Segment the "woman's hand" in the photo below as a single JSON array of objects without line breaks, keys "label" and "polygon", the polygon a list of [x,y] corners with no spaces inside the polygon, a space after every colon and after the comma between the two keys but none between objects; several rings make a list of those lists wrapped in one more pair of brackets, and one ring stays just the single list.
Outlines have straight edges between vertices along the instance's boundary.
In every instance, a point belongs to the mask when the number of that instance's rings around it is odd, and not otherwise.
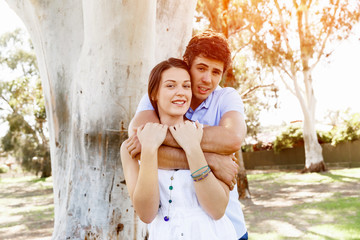
[{"label": "woman's hand", "polygon": [[144,127],[139,127],[137,130],[137,136],[142,148],[150,148],[155,150],[156,149],[157,150],[164,141],[167,132],[168,126],[166,125],[161,124],[157,123],[148,123],[143,126]]},{"label": "woman's hand", "polygon": [[202,139],[203,133],[203,125],[201,124],[197,121],[195,123],[190,121],[185,121],[184,123],[178,124],[174,126],[169,127],[169,129],[174,138],[181,147],[186,151],[186,149],[195,145],[199,145]]}]

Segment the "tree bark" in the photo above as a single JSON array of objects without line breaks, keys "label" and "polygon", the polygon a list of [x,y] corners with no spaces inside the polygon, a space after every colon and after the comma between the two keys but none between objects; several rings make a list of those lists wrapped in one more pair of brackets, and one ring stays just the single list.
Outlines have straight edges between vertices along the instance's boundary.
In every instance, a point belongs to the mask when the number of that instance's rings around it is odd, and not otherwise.
[{"label": "tree bark", "polygon": [[239,167],[239,171],[237,177],[237,188],[239,196],[239,199],[251,198],[247,176],[241,149],[235,153],[235,157],[237,158]]},{"label": "tree bark", "polygon": [[[54,185],[54,199],[55,213],[53,239],[144,239],[146,235],[146,226],[138,220],[133,210],[126,187],[121,165],[119,146],[127,136],[127,126],[135,111],[137,104],[146,88],[148,75],[157,58],[162,59],[166,55],[179,57],[191,35],[191,23],[196,1],[192,0],[188,5],[177,2],[170,6],[164,1],[151,0],[147,1],[136,0],[130,1],[64,1],[36,0],[32,1],[6,0],[24,22],[34,44],[42,81],[49,127],[52,172]],[[174,43],[177,48],[166,45],[158,49],[155,43],[164,42],[172,42],[172,39],[183,39]],[[164,36],[164,27],[172,23],[171,34]],[[184,16],[188,19],[178,29],[176,24],[180,24],[179,16]],[[159,9],[167,9],[166,13],[159,13]]]},{"label": "tree bark", "polygon": [[303,133],[305,153],[305,167],[302,172],[321,172],[326,170],[325,163],[322,154],[322,149],[317,137],[316,126],[315,128],[316,120],[315,116],[316,100],[313,89],[312,82],[311,73],[304,71],[304,79],[306,92],[306,96],[307,102],[301,106],[305,106],[307,107],[302,107],[303,115],[304,113]]}]

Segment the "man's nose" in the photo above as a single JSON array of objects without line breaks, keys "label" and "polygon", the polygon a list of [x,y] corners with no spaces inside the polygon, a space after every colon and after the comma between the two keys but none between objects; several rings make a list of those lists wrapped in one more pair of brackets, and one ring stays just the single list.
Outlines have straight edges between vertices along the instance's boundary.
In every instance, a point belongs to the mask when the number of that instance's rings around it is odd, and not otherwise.
[{"label": "man's nose", "polygon": [[207,72],[205,72],[202,78],[202,81],[207,83],[211,81],[211,74],[208,70]]}]

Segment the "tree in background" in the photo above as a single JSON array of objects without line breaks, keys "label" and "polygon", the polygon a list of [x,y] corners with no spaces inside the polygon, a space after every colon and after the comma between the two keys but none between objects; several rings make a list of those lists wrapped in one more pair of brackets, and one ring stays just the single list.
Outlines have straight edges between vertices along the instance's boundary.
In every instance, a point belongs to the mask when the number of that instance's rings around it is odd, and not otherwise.
[{"label": "tree in background", "polygon": [[[316,172],[325,170],[325,164],[323,160],[321,147],[317,139],[315,125],[315,114],[316,100],[312,82],[312,73],[314,69],[321,60],[331,55],[337,45],[349,36],[354,25],[359,21],[360,13],[360,2],[356,0],[334,0],[320,1],[304,0],[282,1],[275,0],[269,1],[262,0],[246,1],[226,0],[222,1],[210,1],[222,4],[222,17],[236,27],[234,33],[242,32],[242,36],[245,36],[258,63],[265,67],[273,69],[276,75],[298,99],[304,116],[303,127],[305,150],[305,171]],[[236,13],[238,17],[232,17]]]},{"label": "tree in background", "polygon": [[[242,15],[238,12],[236,7],[232,6],[237,2],[228,0],[218,1],[213,1],[199,0],[197,3],[197,15],[195,16],[198,28],[197,31],[204,30],[201,28],[210,28],[222,33],[228,39],[232,53],[232,65],[223,78],[220,85],[226,87],[233,87],[237,89],[243,100],[246,112],[247,135],[257,140],[257,136],[260,126],[259,115],[261,111],[269,109],[272,105],[276,107],[277,92],[277,88],[268,76],[268,69],[261,69],[259,64],[256,63],[249,48],[251,37],[246,29],[245,23],[242,19]],[[242,158],[242,154],[240,152],[236,154],[239,161],[240,168],[238,180],[238,190],[240,198],[245,198],[250,196],[246,172]]]},{"label": "tree in background", "polygon": [[6,33],[0,37],[0,65],[4,72],[9,72],[10,79],[1,79],[0,84],[0,103],[1,121],[6,122],[9,127],[7,133],[1,140],[2,149],[17,159],[25,169],[37,173],[41,172],[41,177],[47,177],[51,176],[51,164],[46,125],[46,117],[44,101],[42,94],[41,80],[40,79],[35,56],[31,42],[20,29],[10,33]]},{"label": "tree in background", "polygon": [[233,87],[239,91],[245,105],[246,113],[247,135],[257,140],[257,135],[260,126],[259,117],[260,112],[268,109],[272,107],[277,107],[277,92],[278,90],[271,77],[271,69],[267,69],[256,62],[249,48],[251,43],[251,32],[247,31],[248,26],[243,19],[243,14],[239,11],[239,5],[238,1],[222,0],[214,0],[210,1],[200,0],[197,2],[196,15],[197,29],[194,31],[199,31],[205,28],[210,28],[222,33],[228,39],[232,53],[233,63],[231,67],[224,76],[220,85],[225,86]]}]

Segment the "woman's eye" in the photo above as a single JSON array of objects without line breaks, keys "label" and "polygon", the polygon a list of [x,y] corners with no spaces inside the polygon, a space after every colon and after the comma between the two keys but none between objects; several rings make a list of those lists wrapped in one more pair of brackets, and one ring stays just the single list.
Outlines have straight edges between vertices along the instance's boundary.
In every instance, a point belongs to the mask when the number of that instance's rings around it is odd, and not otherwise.
[{"label": "woman's eye", "polygon": [[170,88],[174,87],[174,85],[173,84],[169,84],[169,85],[166,86]]},{"label": "woman's eye", "polygon": [[184,88],[191,88],[191,85],[184,85]]}]

